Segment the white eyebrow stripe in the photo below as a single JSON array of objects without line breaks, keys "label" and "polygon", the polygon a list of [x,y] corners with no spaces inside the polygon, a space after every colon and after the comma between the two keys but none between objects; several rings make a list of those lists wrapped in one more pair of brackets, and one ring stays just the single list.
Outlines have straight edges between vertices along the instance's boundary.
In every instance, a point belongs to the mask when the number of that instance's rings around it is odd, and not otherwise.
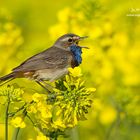
[{"label": "white eyebrow stripe", "polygon": [[63,38],[62,41],[69,41],[67,40],[71,37],[65,37],[67,38]]}]

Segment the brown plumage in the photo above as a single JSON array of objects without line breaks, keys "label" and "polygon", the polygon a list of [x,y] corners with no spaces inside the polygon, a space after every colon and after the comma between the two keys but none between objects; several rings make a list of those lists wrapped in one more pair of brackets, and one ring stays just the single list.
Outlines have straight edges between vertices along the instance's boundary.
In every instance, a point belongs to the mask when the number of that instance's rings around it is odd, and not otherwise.
[{"label": "brown plumage", "polygon": [[25,61],[20,65],[12,70],[14,71],[12,72],[18,72],[22,71],[23,72],[34,71],[42,69],[52,69],[61,68],[59,69],[66,67],[71,61],[72,63],[72,55],[70,51],[63,50],[59,48],[55,47],[52,47],[38,54],[33,56]]}]

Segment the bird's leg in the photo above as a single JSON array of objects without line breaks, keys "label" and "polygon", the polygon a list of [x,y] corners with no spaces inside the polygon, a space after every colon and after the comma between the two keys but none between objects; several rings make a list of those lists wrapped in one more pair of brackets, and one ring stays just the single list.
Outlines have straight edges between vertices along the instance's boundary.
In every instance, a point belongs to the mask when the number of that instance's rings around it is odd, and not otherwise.
[{"label": "bird's leg", "polygon": [[36,81],[36,83],[40,85],[42,87],[49,93],[50,93],[50,89],[49,91],[43,84],[40,83],[43,81]]},{"label": "bird's leg", "polygon": [[45,87],[49,90],[48,97],[48,98],[50,101],[55,99],[57,95],[55,94],[50,94],[55,90],[52,90],[56,88],[42,80],[39,80],[43,83],[43,87],[45,84]]},{"label": "bird's leg", "polygon": [[46,88],[50,91],[52,91],[54,87],[42,80],[39,82],[42,82]]}]

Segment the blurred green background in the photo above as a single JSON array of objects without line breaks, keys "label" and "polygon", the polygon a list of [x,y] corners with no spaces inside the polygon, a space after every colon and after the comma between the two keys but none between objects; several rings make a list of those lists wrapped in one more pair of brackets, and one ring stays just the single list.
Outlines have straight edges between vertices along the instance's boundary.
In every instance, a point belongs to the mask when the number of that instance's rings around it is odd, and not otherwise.
[{"label": "blurred green background", "polygon": [[[90,110],[86,121],[80,123],[78,127],[74,129],[69,139],[78,140],[140,140],[140,59],[140,15],[140,1],[136,0],[123,1],[121,0],[114,1],[104,0],[61,0],[57,1],[55,0],[47,1],[39,0],[41,1],[13,0],[0,0],[0,61],[0,74],[1,76],[10,72],[11,69],[19,64],[24,60],[32,55],[37,53],[51,46],[56,39],[63,34],[71,32],[80,35],[87,35],[90,37],[81,43],[91,48],[88,50],[84,50],[83,55],[83,62],[81,66],[87,87],[95,87],[97,90],[94,96],[93,108]],[[17,79],[11,83],[17,83],[21,86],[33,89],[35,83],[32,82],[25,79]],[[3,118],[2,116],[0,119],[0,127],[1,131],[0,136],[0,140],[4,140],[4,126],[2,122]],[[33,137],[23,131],[23,135],[21,139],[28,139]],[[0,112],[2,112],[2,108],[0,108]]]}]

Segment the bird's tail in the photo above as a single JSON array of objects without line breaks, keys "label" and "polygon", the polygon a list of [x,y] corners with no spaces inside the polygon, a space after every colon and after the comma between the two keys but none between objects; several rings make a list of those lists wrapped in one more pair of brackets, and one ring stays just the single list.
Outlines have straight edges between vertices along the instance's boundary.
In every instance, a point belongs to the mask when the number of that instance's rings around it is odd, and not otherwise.
[{"label": "bird's tail", "polygon": [[0,86],[1,86],[14,79],[15,78],[15,74],[13,72],[9,74],[2,77],[0,77]]}]

